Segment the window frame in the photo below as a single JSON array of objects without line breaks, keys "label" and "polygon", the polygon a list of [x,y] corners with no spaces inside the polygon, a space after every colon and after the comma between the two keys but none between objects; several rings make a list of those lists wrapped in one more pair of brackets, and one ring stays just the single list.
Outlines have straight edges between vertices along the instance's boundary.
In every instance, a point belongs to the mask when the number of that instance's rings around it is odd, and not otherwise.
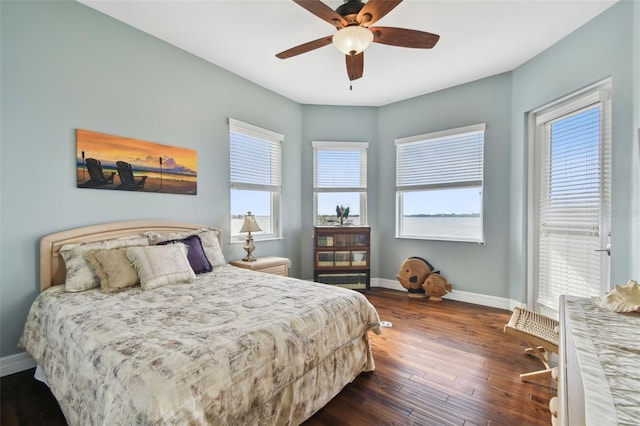
[{"label": "window frame", "polygon": [[[313,224],[318,227],[318,193],[342,192],[359,193],[359,213],[360,223],[354,226],[367,226],[367,189],[368,185],[367,180],[368,169],[367,165],[368,147],[368,142],[351,142],[329,141],[312,141],[313,155]],[[339,151],[360,152],[360,186],[346,186],[338,187],[318,186],[318,152],[323,150],[328,151]]]},{"label": "window frame", "polygon": [[[584,248],[585,252],[595,256],[589,265],[599,264],[599,276],[590,283],[591,287],[584,286],[578,290],[585,292],[578,295],[585,297],[587,288],[602,295],[610,290],[610,259],[605,252],[591,253],[592,249],[602,249],[610,245],[611,215],[611,154],[613,142],[611,133],[612,113],[612,80],[608,78],[541,107],[528,113],[529,147],[528,202],[529,206],[527,216],[528,254],[527,258],[528,306],[550,316],[557,315],[558,306],[555,302],[555,294],[573,294],[555,283],[548,283],[540,271],[541,263],[546,266],[551,265],[542,259],[549,251],[541,253],[541,234],[550,232],[541,223],[541,209],[551,208],[551,204],[545,201],[544,196],[548,195],[547,168],[549,164],[550,142],[549,134],[550,126],[557,122],[596,108],[599,110],[599,131],[600,179],[599,224],[595,227],[569,231],[565,229],[553,234],[560,235],[566,233],[572,239],[587,235],[598,236],[599,244],[581,242],[580,248]],[[569,278],[562,277],[564,281],[571,282],[567,287],[578,288],[577,284]],[[576,259],[579,254],[571,252],[571,260]],[[540,281],[548,287],[543,290]],[[567,247],[575,242],[567,241]],[[563,252],[564,257],[570,255]],[[599,258],[599,262],[594,259]]]},{"label": "window frame", "polygon": [[[272,232],[268,233],[263,232],[251,233],[255,240],[267,240],[282,239],[281,216],[282,183],[282,146],[285,138],[282,134],[231,118],[227,120],[229,125],[229,180],[230,236],[229,243],[244,243],[247,236],[243,233],[233,234],[232,227],[233,216],[231,198],[231,192],[235,190],[244,190],[268,192],[270,199],[270,224]],[[270,177],[270,184],[259,184],[247,182],[233,181],[233,166],[234,162],[232,148],[233,140],[232,133],[240,134],[268,144],[270,155],[269,169],[278,172]],[[237,161],[242,163],[243,158]]]},{"label": "window frame", "polygon": [[[484,244],[484,171],[486,123],[471,125],[397,139],[395,140],[396,152],[396,233],[395,237],[399,239],[413,239],[439,241],[470,242]],[[433,190],[460,189],[465,188],[479,188],[480,194],[479,218],[480,222],[480,228],[477,237],[471,236],[448,236],[424,234],[409,234],[404,231],[404,193]],[[442,147],[447,143],[454,142],[464,143],[464,138],[481,134],[480,141],[471,141],[480,144],[479,153],[472,155],[474,151],[478,151],[478,147],[471,144],[465,151],[470,159],[480,163],[471,177],[467,175],[466,180],[453,180],[438,182],[430,181],[430,177],[425,175],[420,178],[408,179],[409,175],[406,169],[412,169],[402,162],[402,151],[408,146],[420,147],[427,152],[431,149]],[[448,155],[440,155],[439,161],[447,161]]]}]

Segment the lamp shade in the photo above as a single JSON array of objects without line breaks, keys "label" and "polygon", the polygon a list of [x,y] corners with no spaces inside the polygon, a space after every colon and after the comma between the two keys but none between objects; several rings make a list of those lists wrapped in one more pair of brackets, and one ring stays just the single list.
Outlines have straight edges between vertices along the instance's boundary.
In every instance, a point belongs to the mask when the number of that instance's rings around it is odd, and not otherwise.
[{"label": "lamp shade", "polygon": [[333,35],[332,41],[335,47],[346,55],[355,55],[360,53],[366,49],[373,41],[374,36],[372,32],[367,28],[355,25],[342,28]]},{"label": "lamp shade", "polygon": [[245,216],[244,218],[244,222],[239,232],[255,232],[262,231],[262,230],[257,223],[254,215],[249,211]]}]

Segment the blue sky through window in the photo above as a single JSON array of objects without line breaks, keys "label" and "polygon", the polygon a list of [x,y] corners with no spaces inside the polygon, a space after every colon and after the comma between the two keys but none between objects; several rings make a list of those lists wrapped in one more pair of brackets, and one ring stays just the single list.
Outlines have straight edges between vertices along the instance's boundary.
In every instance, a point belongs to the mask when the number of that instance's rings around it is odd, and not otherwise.
[{"label": "blue sky through window", "polygon": [[355,192],[335,193],[327,192],[325,193],[318,193],[317,202],[318,203],[317,207],[318,215],[336,216],[336,206],[341,205],[350,209],[350,216],[360,216],[360,193]]},{"label": "blue sky through window", "polygon": [[271,212],[271,193],[264,191],[238,190],[231,190],[231,215],[244,215],[250,210],[255,216],[270,216]]},{"label": "blue sky through window", "polygon": [[578,199],[577,203],[583,202],[587,194],[591,194],[594,199],[599,200],[600,184],[600,107],[594,107],[556,121],[551,124],[551,160],[549,197],[552,203],[560,203],[564,205],[570,205],[573,198]]},{"label": "blue sky through window", "polygon": [[477,187],[475,188],[464,188],[446,189],[423,191],[408,191],[403,193],[403,215],[406,216],[424,214],[424,215],[445,214],[465,215],[472,214],[480,214],[482,203],[481,188]]}]

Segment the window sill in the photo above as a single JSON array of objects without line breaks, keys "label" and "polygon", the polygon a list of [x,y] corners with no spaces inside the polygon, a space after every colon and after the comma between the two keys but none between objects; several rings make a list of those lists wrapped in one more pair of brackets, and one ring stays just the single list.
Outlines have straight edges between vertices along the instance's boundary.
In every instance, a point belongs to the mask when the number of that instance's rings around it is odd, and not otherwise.
[{"label": "window sill", "polygon": [[410,239],[414,240],[437,241],[457,242],[466,243],[473,243],[481,245],[485,245],[486,244],[484,240],[465,239],[457,238],[435,237],[419,236],[397,235],[394,237],[397,239]]},{"label": "window sill", "polygon": [[[256,242],[273,241],[282,240],[285,238],[277,236],[276,236],[261,238],[259,239],[254,236],[253,240],[255,244]],[[235,237],[231,237],[229,244],[245,244],[246,242],[246,237],[239,239],[238,238],[238,237],[233,236]]]}]

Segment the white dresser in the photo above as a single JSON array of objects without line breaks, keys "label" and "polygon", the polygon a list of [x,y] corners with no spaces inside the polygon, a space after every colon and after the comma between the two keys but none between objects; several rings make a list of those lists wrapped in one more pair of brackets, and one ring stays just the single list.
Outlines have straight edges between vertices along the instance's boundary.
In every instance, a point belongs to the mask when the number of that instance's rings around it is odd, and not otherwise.
[{"label": "white dresser", "polygon": [[560,404],[558,419],[561,425],[577,426],[640,425],[640,314],[636,313],[625,314],[612,312],[599,307],[589,298],[578,298],[562,296],[560,307],[560,319],[561,327],[558,395]]}]

